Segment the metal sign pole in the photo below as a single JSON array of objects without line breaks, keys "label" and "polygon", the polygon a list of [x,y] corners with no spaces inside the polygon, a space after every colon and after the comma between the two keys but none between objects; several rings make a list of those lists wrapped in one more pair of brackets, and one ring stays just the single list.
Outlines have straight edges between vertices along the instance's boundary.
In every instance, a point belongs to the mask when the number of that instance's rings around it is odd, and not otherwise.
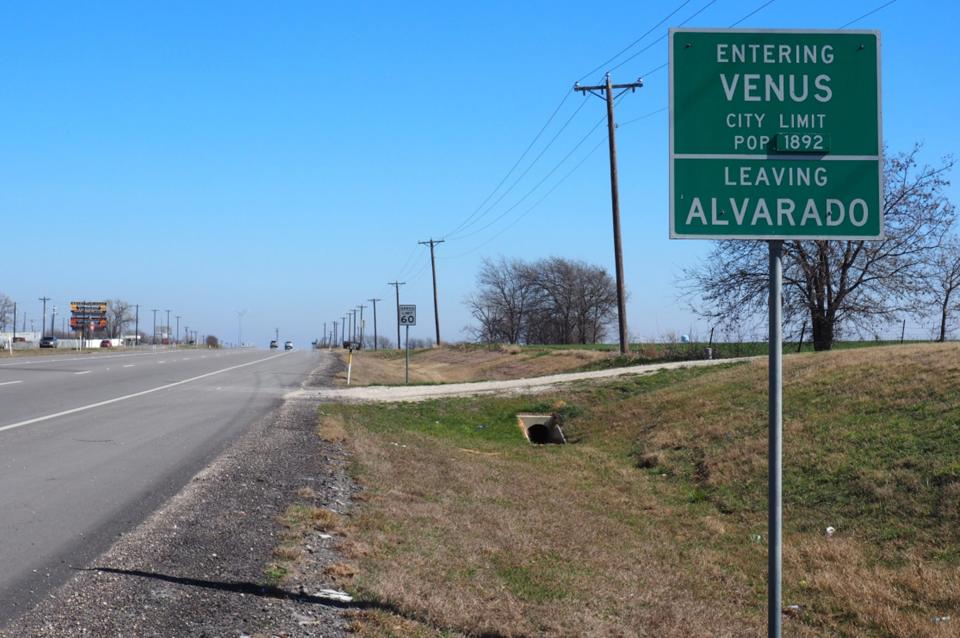
[{"label": "metal sign pole", "polygon": [[409,325],[406,326],[405,343],[405,384],[409,384]]},{"label": "metal sign pole", "polygon": [[772,240],[768,242],[769,248],[769,319],[768,360],[768,587],[768,638],[781,638],[781,626],[782,536],[782,310],[781,306],[782,270],[782,240]]}]

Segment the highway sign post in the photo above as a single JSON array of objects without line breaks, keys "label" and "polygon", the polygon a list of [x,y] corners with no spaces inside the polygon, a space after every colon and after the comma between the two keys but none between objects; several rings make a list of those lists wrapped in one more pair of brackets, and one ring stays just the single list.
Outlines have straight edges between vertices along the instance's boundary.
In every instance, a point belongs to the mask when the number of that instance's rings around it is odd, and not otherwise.
[{"label": "highway sign post", "polygon": [[398,306],[398,313],[399,325],[405,326],[405,384],[409,384],[409,328],[416,325],[416,305],[410,304],[403,304]]},{"label": "highway sign post", "polygon": [[768,429],[768,637],[781,637],[782,525],[782,247],[783,240],[867,240],[883,238],[882,151],[880,95],[880,37],[876,31],[822,31],[670,29],[669,36],[670,97],[670,238],[767,240],[769,250]]}]

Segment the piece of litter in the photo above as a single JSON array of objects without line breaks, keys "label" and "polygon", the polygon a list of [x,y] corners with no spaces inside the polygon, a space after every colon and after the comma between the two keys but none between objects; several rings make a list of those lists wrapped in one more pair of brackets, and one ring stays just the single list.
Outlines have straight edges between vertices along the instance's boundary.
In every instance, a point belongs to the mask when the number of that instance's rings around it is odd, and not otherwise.
[{"label": "piece of litter", "polygon": [[948,615],[946,616],[937,616],[932,619],[935,624],[946,623],[950,621],[950,616]]},{"label": "piece of litter", "polygon": [[786,605],[782,610],[782,613],[787,616],[792,617],[799,617],[801,612],[801,607],[796,604]]},{"label": "piece of litter", "polygon": [[751,540],[756,543],[759,543],[763,541],[763,537],[759,534],[751,534]]},{"label": "piece of litter", "polygon": [[836,530],[833,526],[828,526],[825,530],[826,536],[831,538],[834,534]]},{"label": "piece of litter", "polygon": [[323,598],[340,602],[352,602],[353,598],[347,593],[342,591],[329,589],[321,589],[313,595],[316,597]]},{"label": "piece of litter", "polygon": [[322,539],[329,539],[333,537],[331,534],[321,533],[317,536]]}]

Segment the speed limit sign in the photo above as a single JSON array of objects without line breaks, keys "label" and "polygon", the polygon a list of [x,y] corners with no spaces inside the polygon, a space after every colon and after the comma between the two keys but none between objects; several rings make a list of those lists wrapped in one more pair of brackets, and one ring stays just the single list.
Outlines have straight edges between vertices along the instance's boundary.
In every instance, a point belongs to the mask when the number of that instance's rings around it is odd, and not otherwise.
[{"label": "speed limit sign", "polygon": [[399,305],[399,324],[402,326],[416,326],[416,305]]}]

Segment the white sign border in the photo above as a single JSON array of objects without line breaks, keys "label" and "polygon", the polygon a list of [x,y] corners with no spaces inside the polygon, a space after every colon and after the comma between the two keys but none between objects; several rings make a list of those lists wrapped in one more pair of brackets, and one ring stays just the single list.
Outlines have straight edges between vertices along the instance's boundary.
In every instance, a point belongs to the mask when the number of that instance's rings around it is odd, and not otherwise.
[{"label": "white sign border", "polygon": [[402,317],[406,314],[409,315],[410,313],[404,311],[408,308],[413,308],[413,323],[399,323],[403,326],[409,327],[417,325],[417,308],[416,304],[400,304],[398,308],[398,317]]},{"label": "white sign border", "polygon": [[[669,139],[669,239],[736,240],[832,241],[879,241],[885,239],[883,201],[884,203],[884,156],[882,116],[882,78],[881,74],[882,42],[879,30],[809,29],[759,29],[685,28],[668,28]],[[879,176],[880,230],[879,236],[869,235],[820,236],[810,235],[798,236],[774,234],[764,235],[705,235],[677,234],[675,227],[675,162],[677,158],[674,149],[674,35],[679,33],[734,33],[757,34],[775,33],[796,34],[831,34],[872,35],[876,38],[877,90],[877,125],[878,155],[877,159]],[[755,155],[745,159],[798,159],[798,156],[775,154],[766,154],[759,157]],[[808,156],[802,156],[807,160],[812,159]]]}]

